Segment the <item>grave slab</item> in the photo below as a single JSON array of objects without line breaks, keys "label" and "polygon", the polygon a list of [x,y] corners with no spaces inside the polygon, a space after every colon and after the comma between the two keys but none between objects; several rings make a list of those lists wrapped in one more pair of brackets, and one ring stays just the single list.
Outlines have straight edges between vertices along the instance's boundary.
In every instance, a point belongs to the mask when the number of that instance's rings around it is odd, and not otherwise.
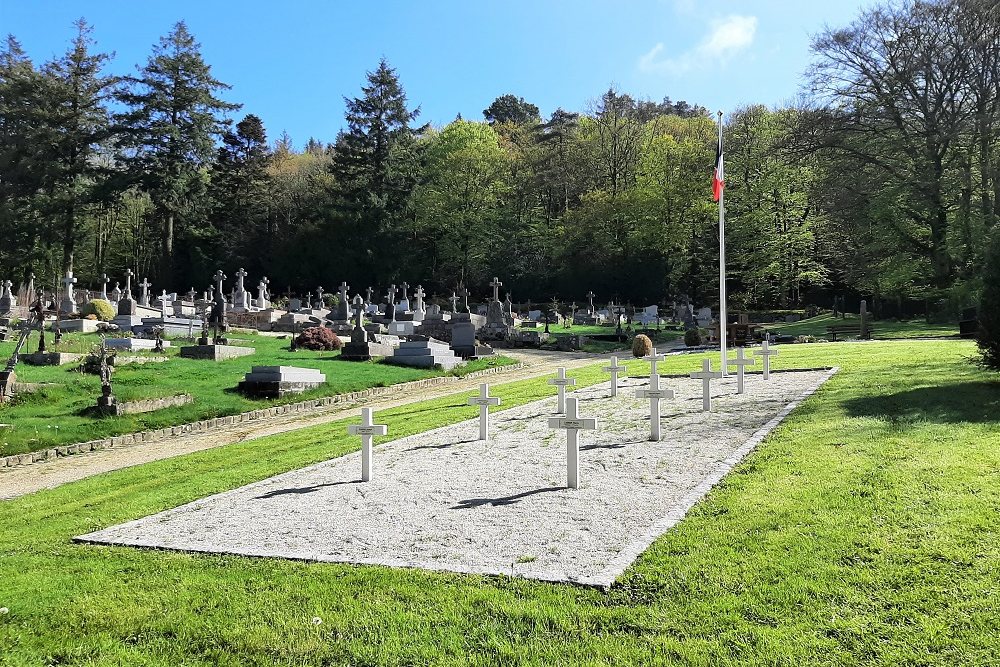
[{"label": "grave slab", "polygon": [[180,348],[180,356],[186,358],[220,361],[251,355],[255,353],[255,348],[239,346],[210,344],[208,345],[197,345],[185,346]]},{"label": "grave slab", "polygon": [[702,413],[702,382],[689,378],[664,378],[677,397],[664,407],[664,440],[649,442],[648,402],[631,391],[649,385],[646,379],[629,377],[618,397],[610,397],[608,381],[573,392],[583,414],[600,416],[599,430],[581,432],[579,444],[579,489],[568,489],[565,436],[547,428],[553,405],[550,398],[492,414],[490,440],[481,442],[479,418],[374,446],[378,474],[362,483],[360,451],[76,538],[80,542],[318,561],[420,568],[466,573],[495,574],[607,587],[658,537],[671,527],[797,406],[837,370],[783,372],[769,383],[756,373],[746,377],[746,394],[736,395],[735,378],[723,378],[712,385],[716,411]]}]

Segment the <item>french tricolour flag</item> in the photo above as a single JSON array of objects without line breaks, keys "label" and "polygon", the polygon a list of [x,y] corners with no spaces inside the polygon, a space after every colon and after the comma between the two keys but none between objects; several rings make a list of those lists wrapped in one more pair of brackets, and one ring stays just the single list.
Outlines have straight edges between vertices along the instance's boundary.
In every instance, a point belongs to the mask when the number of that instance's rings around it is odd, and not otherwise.
[{"label": "french tricolour flag", "polygon": [[721,136],[717,148],[717,155],[712,183],[713,189],[713,195],[714,201],[718,202],[721,198],[724,188],[725,183],[724,174],[724,157]]}]

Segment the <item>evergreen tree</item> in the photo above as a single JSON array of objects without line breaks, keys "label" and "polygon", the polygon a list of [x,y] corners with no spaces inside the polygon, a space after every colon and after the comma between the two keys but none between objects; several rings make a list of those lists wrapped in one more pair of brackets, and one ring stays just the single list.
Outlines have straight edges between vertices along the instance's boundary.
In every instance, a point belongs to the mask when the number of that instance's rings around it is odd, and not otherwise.
[{"label": "evergreen tree", "polygon": [[1000,371],[1000,229],[995,229],[989,244],[983,273],[982,290],[980,299],[978,316],[980,324],[977,340],[984,366]]},{"label": "evergreen tree", "polygon": [[182,20],[176,24],[170,34],[160,39],[146,65],[118,96],[130,109],[120,117],[129,168],[150,195],[162,230],[162,261],[159,278],[169,283],[175,267],[175,239],[183,235],[188,242],[187,248],[195,254],[189,261],[197,261],[197,249],[203,241],[196,223],[204,221],[205,209],[199,204],[204,198],[206,186],[203,169],[215,152],[215,139],[221,135],[229,122],[219,117],[221,113],[237,109],[240,105],[228,103],[216,96],[218,91],[227,90],[231,87],[214,78],[199,51],[200,47]]},{"label": "evergreen tree", "polygon": [[484,118],[492,125],[507,123],[518,125],[537,123],[541,120],[539,109],[536,105],[526,102],[523,97],[517,97],[512,94],[506,94],[495,99],[493,103],[483,111]]},{"label": "evergreen tree", "polygon": [[114,196],[105,186],[110,174],[109,167],[97,157],[112,136],[111,120],[106,101],[111,97],[116,80],[101,73],[110,56],[106,53],[90,53],[92,28],[81,18],[75,24],[77,34],[66,54],[42,68],[46,86],[45,125],[49,129],[51,140],[46,143],[53,187],[49,211],[60,232],[62,243],[61,271],[69,268],[75,249],[84,206],[100,201],[108,202]]},{"label": "evergreen tree", "polygon": [[226,243],[220,249],[228,264],[245,266],[254,273],[265,269],[261,264],[270,254],[272,236],[269,223],[267,198],[269,177],[267,171],[272,159],[264,126],[260,118],[250,113],[236,125],[235,131],[226,131],[213,168],[212,183],[214,209],[213,221]]},{"label": "evergreen tree", "polygon": [[[362,87],[363,97],[351,99],[345,98],[347,129],[337,137],[331,169],[337,182],[334,210],[334,234],[339,237],[341,257],[354,265],[347,265],[348,278],[369,282],[390,279],[389,267],[397,264],[392,252],[400,239],[407,206],[419,172],[416,138],[426,127],[414,128],[410,124],[419,116],[419,108],[410,111],[396,72],[383,59],[375,71],[367,73],[367,85]],[[358,254],[350,255],[352,247]]]}]

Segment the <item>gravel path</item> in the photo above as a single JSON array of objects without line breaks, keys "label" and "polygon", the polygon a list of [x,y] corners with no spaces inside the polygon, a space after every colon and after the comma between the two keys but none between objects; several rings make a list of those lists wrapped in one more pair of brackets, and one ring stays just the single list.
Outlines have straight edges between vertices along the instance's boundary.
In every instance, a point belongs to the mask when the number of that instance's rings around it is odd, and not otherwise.
[{"label": "gravel path", "polygon": [[[84,453],[19,467],[0,469],[0,501],[51,488],[99,474],[154,461],[330,422],[360,414],[360,404],[341,404],[330,406],[329,412],[312,412],[307,415],[288,415],[213,430],[209,433],[186,434],[169,439]],[[610,356],[567,352],[532,350],[504,350],[504,354],[524,363],[525,368],[489,377],[489,382],[499,384],[551,374],[557,366],[575,368],[600,362]],[[475,389],[484,380],[474,378],[433,387],[414,388],[371,400],[364,405],[380,410]]]},{"label": "gravel path", "polygon": [[360,483],[360,454],[354,453],[78,538],[88,542],[325,561],[404,566],[472,573],[502,574],[607,587],[658,536],[683,517],[687,510],[789,413],[799,400],[815,391],[834,371],[779,372],[766,382],[759,374],[747,377],[747,394],[735,395],[735,377],[714,382],[715,412],[701,413],[701,382],[688,379],[666,379],[678,398],[663,405],[665,441],[649,442],[648,401],[636,399],[634,390],[648,381],[630,378],[617,398],[610,398],[608,382],[576,391],[582,416],[599,418],[599,431],[581,432],[581,489],[566,489],[565,434],[548,429],[547,419],[555,409],[554,397],[494,414],[490,442],[477,441],[478,421],[473,420],[386,443],[375,448],[373,481]]}]

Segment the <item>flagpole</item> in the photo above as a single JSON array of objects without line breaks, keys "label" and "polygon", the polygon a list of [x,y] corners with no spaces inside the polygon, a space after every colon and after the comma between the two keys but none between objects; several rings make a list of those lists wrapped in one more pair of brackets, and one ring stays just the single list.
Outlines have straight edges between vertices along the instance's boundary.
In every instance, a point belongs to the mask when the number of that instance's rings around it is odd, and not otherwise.
[{"label": "flagpole", "polygon": [[[719,283],[720,305],[719,314],[721,361],[721,370],[724,377],[728,376],[727,353],[727,306],[725,232],[725,212],[724,197],[725,187],[720,191],[719,204],[719,248],[720,252],[719,267]],[[721,151],[723,138],[723,113],[720,109],[718,113],[719,123],[719,146]]]}]

